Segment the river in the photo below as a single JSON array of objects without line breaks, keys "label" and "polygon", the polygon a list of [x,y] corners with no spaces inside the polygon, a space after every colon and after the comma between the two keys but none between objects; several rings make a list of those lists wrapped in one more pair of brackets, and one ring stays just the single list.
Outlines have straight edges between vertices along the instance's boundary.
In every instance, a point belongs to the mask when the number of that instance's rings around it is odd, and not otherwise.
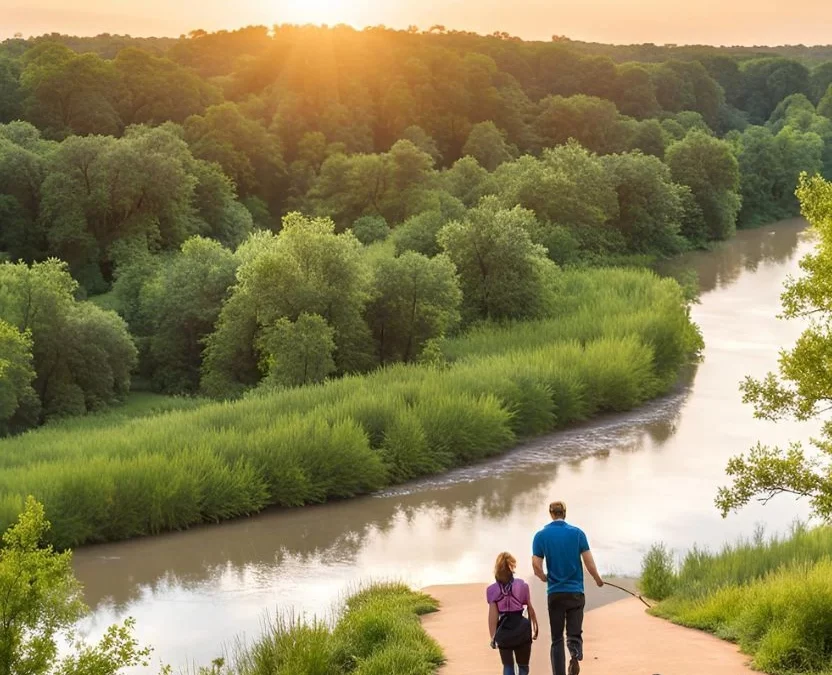
[{"label": "river", "polygon": [[712,503],[728,458],[761,440],[773,445],[810,437],[817,427],[790,423],[772,424],[753,419],[751,408],[742,404],[738,384],[746,374],[760,376],[775,366],[779,347],[793,343],[801,327],[777,319],[782,284],[787,275],[798,273],[798,261],[812,246],[804,221],[792,220],[742,233],[715,251],[691,254],[673,262],[673,267],[698,272],[702,301],[691,310],[707,341],[703,362],[683,380],[676,392],[634,412],[603,419],[531,442],[496,460],[366,498],[290,511],[272,511],[244,520],[118,544],[87,547],[76,552],[74,566],[94,613],[81,630],[96,639],[110,622],[134,616],[140,642],[155,646],[154,660],[175,665],[206,664],[238,637],[256,637],[268,615],[280,612],[328,616],[342,594],[365,580],[401,579],[416,586],[489,580],[494,555],[503,549],[515,552],[526,575],[532,534],[548,520],[546,505],[554,497],[567,501],[570,520],[586,529],[602,573],[637,574],[643,553],[653,542],[662,541],[681,554],[694,543],[713,548],[750,533],[761,523],[768,532],[780,532],[808,514],[805,505],[783,497],[764,508],[756,504],[723,520]]}]

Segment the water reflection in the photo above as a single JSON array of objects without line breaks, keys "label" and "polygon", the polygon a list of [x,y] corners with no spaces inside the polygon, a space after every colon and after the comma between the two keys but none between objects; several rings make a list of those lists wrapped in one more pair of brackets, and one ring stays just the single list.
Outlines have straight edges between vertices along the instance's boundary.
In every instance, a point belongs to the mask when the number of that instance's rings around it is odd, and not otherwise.
[{"label": "water reflection", "polygon": [[384,537],[398,527],[414,528],[419,518],[429,512],[437,530],[452,531],[462,521],[485,519],[497,522],[504,521],[515,511],[532,511],[547,502],[547,487],[557,479],[561,465],[577,472],[588,454],[605,461],[614,453],[636,453],[648,447],[658,449],[671,437],[690,387],[684,386],[672,395],[640,410],[637,415],[625,414],[530,442],[492,462],[468,467],[428,480],[408,484],[373,497],[295,510],[266,512],[250,518],[147,539],[89,547],[75,553],[75,570],[84,582],[87,601],[94,609],[103,605],[119,613],[148,592],[156,595],[173,586],[196,590],[221,574],[240,582],[255,568],[280,568],[289,560],[299,564],[315,561],[353,565],[370,537]]},{"label": "water reflection", "polygon": [[805,515],[805,506],[784,501],[775,509],[750,508],[727,520],[721,520],[712,504],[716,489],[724,480],[725,461],[760,438],[774,444],[807,437],[813,429],[793,424],[772,425],[753,419],[752,411],[742,404],[736,385],[745,374],[761,375],[776,363],[778,347],[795,339],[800,327],[775,320],[783,278],[797,271],[797,259],[811,247],[798,220],[770,228],[745,232],[717,251],[689,255],[677,264],[698,273],[704,294],[692,313],[706,337],[704,362],[685,377],[676,392],[635,412],[615,416],[531,442],[498,459],[362,499],[290,511],[273,511],[248,519],[145,540],[86,548],[76,553],[75,566],[95,615],[85,628],[98,635],[108,623],[129,614],[137,618],[139,639],[156,646],[159,657],[178,666],[192,660],[205,664],[219,652],[219,645],[239,634],[258,634],[265,610],[325,613],[346,589],[364,579],[395,578],[417,585],[487,580],[496,549],[513,550],[525,566],[531,536],[546,520],[545,506],[555,495],[569,502],[570,517],[587,529],[603,572],[635,573],[646,548],[658,539],[681,551],[695,541],[714,547],[752,529],[761,520],[774,530],[787,527],[795,516]]},{"label": "water reflection", "polygon": [[756,272],[761,264],[782,264],[792,259],[796,250],[801,236],[805,236],[806,221],[796,218],[756,229],[739,231],[731,242],[706,253],[696,252],[659,266],[662,273],[678,274],[688,270],[695,270],[698,276],[700,291],[703,294],[732,285],[743,272]]}]

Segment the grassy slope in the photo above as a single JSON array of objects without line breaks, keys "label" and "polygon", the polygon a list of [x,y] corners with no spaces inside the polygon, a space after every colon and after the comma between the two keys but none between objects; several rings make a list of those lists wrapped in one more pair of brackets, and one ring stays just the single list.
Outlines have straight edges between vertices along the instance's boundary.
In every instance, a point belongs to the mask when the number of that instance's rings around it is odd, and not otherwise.
[{"label": "grassy slope", "polygon": [[[684,625],[704,630],[738,643],[743,651],[752,656],[755,668],[774,675],[805,673],[832,675],[832,526],[813,530],[797,528],[790,538],[764,541],[762,535],[712,554],[695,549],[687,555],[680,569],[671,573],[671,593],[654,611],[660,616]],[[654,566],[642,580],[646,591],[665,572]]]},{"label": "grassy slope", "polygon": [[374,675],[433,675],[444,659],[441,649],[422,629],[418,616],[437,610],[437,602],[425,594],[414,592],[401,584],[375,584],[349,598],[335,627],[331,629],[323,623],[307,623],[278,620],[251,648],[239,648],[224,665],[213,669],[212,675]]}]

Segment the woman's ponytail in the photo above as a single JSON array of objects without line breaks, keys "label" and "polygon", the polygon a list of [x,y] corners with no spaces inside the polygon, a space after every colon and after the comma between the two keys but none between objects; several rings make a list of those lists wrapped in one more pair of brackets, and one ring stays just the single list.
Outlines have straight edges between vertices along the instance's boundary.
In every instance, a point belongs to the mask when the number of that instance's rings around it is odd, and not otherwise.
[{"label": "woman's ponytail", "polygon": [[494,574],[496,581],[504,585],[509,583],[513,580],[516,567],[516,559],[509,552],[503,552],[498,555],[495,565]]}]

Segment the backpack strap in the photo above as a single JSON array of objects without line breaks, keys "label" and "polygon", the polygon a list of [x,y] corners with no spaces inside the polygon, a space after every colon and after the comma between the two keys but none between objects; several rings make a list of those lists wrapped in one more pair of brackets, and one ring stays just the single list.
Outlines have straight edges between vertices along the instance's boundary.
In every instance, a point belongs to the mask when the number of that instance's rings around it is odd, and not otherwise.
[{"label": "backpack strap", "polygon": [[499,610],[499,602],[505,598],[510,597],[516,601],[517,603],[521,605],[521,611],[523,606],[514,594],[513,591],[513,587],[514,579],[506,585],[500,584],[501,596],[495,601],[498,606],[498,612]]}]

